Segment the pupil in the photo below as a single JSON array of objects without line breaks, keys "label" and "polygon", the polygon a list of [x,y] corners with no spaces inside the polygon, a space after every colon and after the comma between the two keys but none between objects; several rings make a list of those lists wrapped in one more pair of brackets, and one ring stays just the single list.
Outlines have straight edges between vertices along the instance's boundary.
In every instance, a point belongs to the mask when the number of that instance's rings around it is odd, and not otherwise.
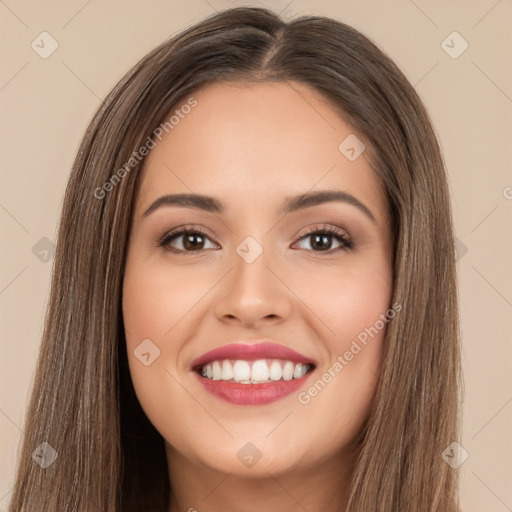
[{"label": "pupil", "polygon": [[329,235],[314,235],[314,241],[313,246],[317,246],[321,249],[329,249],[331,244],[329,243],[330,237]]},{"label": "pupil", "polygon": [[191,242],[191,239],[196,238],[197,238],[201,239],[201,235],[195,234],[189,234],[185,236],[184,241],[184,247],[187,249],[194,249],[201,245],[202,244],[202,240],[198,243]]}]

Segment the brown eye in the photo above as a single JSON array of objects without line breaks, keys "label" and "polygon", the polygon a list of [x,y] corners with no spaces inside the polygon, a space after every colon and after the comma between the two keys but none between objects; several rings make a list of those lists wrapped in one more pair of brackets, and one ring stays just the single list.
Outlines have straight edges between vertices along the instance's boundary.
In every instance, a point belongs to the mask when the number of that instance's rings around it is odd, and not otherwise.
[{"label": "brown eye", "polygon": [[[206,234],[199,230],[182,229],[182,230],[173,232],[166,234],[159,244],[161,246],[173,252],[201,252],[202,249],[215,248],[216,247]],[[207,248],[207,242],[210,241],[211,246]],[[172,245],[174,244],[179,246],[177,247]]]},{"label": "brown eye", "polygon": [[311,241],[311,247],[314,249],[327,250],[331,249],[333,241],[333,237],[329,234],[313,234],[308,236]]},{"label": "brown eye", "polygon": [[[305,247],[315,252],[327,252],[331,253],[340,250],[347,250],[353,248],[353,242],[345,232],[339,228],[331,226],[325,226],[320,229],[317,228],[302,236],[300,240],[309,240],[309,248]],[[339,245],[336,247],[332,248],[333,244],[333,239],[337,241]]]}]

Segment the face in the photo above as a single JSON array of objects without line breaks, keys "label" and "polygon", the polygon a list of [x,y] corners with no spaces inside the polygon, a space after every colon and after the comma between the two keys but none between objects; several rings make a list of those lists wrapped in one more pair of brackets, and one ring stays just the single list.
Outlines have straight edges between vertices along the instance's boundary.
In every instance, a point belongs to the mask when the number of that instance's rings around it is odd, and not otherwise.
[{"label": "face", "polygon": [[[187,111],[147,156],[136,200],[124,276],[123,311],[131,376],[140,405],[166,442],[168,454],[194,465],[228,473],[255,476],[296,470],[339,460],[360,429],[374,392],[382,344],[390,316],[392,279],[392,248],[385,195],[364,153],[357,157],[360,142],[339,144],[355,132],[322,96],[303,84],[294,82],[242,85],[214,84],[193,95],[198,104]],[[214,199],[181,201],[162,196],[193,194]],[[336,192],[337,197],[320,196],[319,192]],[[309,201],[291,201],[306,194]]]}]

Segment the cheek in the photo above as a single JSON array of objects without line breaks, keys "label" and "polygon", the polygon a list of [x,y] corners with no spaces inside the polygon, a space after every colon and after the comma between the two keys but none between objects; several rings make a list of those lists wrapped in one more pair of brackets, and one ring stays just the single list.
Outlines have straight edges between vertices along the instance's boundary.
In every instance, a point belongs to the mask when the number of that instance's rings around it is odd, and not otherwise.
[{"label": "cheek", "polygon": [[175,386],[171,375],[175,374],[175,363],[179,345],[172,343],[172,339],[179,327],[179,321],[186,313],[186,306],[192,299],[187,295],[194,295],[192,288],[185,288],[177,273],[175,279],[170,280],[168,276],[163,276],[155,266],[149,266],[134,258],[127,263],[123,286],[123,319],[130,372],[135,391],[141,405],[150,418],[161,408],[162,398]]},{"label": "cheek", "polygon": [[177,363],[179,352],[181,345],[172,341],[187,339],[188,333],[184,332],[182,321],[192,306],[205,292],[188,285],[185,278],[176,273],[172,276],[163,276],[161,270],[154,266],[150,268],[133,262],[126,267],[123,289],[123,314],[130,374],[136,395],[142,408],[152,424],[174,444],[192,434],[201,439],[199,422],[197,428],[180,419],[179,411],[187,411],[191,416],[201,417],[202,411],[196,403],[179,383],[180,378]]},{"label": "cheek", "polygon": [[392,279],[390,266],[385,258],[368,258],[358,261],[347,261],[345,265],[337,268],[325,268],[321,271],[315,273],[315,279],[311,279],[311,270],[295,277],[295,289],[297,293],[310,308],[317,318],[316,323],[320,320],[324,326],[325,336],[323,340],[332,357],[344,352],[350,344],[350,340],[354,339],[367,328],[373,326],[389,308],[392,295]]},{"label": "cheek", "polygon": [[134,265],[127,265],[127,270],[125,275],[123,295],[123,315],[125,328],[127,332],[127,343],[132,344],[137,343],[138,339],[150,338],[158,345],[165,345],[167,349],[170,344],[169,340],[175,335],[175,331],[179,329],[180,323],[200,300],[212,285],[208,280],[204,281],[198,280],[189,272],[172,271],[156,266],[146,267]]},{"label": "cheek", "polygon": [[344,343],[348,338],[354,338],[367,327],[373,325],[380,315],[385,313],[390,303],[390,295],[389,288],[365,276],[354,276],[353,278],[340,281],[336,286],[331,286],[330,293],[317,301],[326,323],[330,328],[334,338],[340,341],[340,349],[343,349]]},{"label": "cheek", "polygon": [[329,279],[325,276],[317,281],[316,292],[311,292],[305,300],[309,304],[315,304],[315,312],[329,330],[322,343],[328,355],[308,388],[304,389],[298,397],[298,401],[307,412],[307,421],[315,422],[314,418],[324,417],[329,419],[330,423],[323,426],[326,437],[339,435],[339,426],[344,425],[343,441],[347,442],[357,434],[367,413],[375,388],[383,344],[389,323],[396,314],[391,304],[391,275],[389,267],[383,263],[381,266],[368,264],[364,267],[347,268],[337,272],[336,278]]}]

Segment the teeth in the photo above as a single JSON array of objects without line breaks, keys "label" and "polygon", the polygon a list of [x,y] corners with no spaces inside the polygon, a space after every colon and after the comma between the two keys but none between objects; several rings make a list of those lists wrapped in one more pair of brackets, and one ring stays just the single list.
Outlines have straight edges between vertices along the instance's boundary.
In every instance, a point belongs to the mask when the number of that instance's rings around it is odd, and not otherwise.
[{"label": "teeth", "polygon": [[[270,366],[268,370],[269,370],[269,376],[271,380],[276,381],[281,379],[282,375],[282,369],[280,363],[277,361],[273,361]],[[266,362],[265,365],[266,367]]]},{"label": "teeth", "polygon": [[290,380],[293,378],[294,370],[294,365],[291,361],[287,361],[282,371],[282,376],[285,381]]},{"label": "teeth", "polygon": [[306,374],[307,370],[307,368],[301,363],[297,363],[299,364],[295,365],[293,376],[295,378],[299,378]]},{"label": "teeth", "polygon": [[218,361],[214,361],[204,366],[200,372],[203,377],[214,380],[220,380],[248,384],[277,381],[282,380],[286,381],[299,378],[305,375],[311,367],[309,364],[297,363],[275,359],[271,360],[262,359],[253,361],[237,360],[232,361],[228,360]]},{"label": "teeth", "polygon": [[221,379],[224,380],[231,380],[234,376],[233,370],[232,366],[230,362],[226,360],[226,361],[223,362]]},{"label": "teeth", "polygon": [[[258,360],[253,363],[251,371],[250,378],[255,381],[261,382],[269,380],[269,368],[265,360]],[[236,378],[236,373],[235,376],[235,380],[240,380]]]},{"label": "teeth", "polygon": [[234,362],[233,368],[234,380],[238,381],[247,380],[251,379],[251,368],[247,361],[242,360],[238,360]]},{"label": "teeth", "polygon": [[214,361],[212,366],[213,380],[219,380],[221,379],[222,369],[220,364],[218,361]]}]

